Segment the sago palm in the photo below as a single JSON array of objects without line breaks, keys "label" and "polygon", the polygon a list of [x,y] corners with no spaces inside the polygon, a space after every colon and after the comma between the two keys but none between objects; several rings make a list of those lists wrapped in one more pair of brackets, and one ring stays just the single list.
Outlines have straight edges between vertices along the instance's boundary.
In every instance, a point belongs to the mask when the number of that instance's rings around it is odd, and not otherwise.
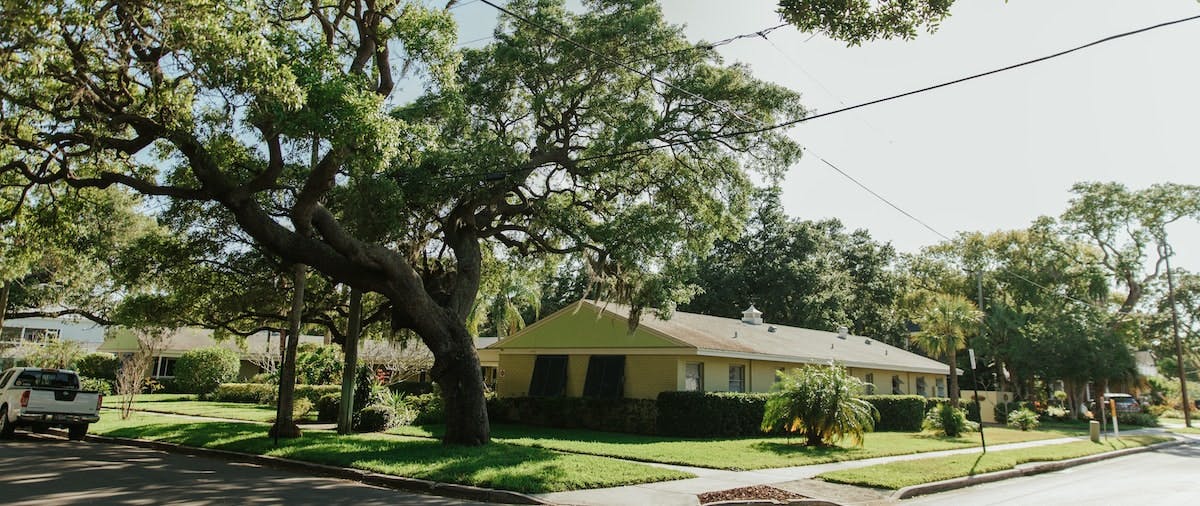
[{"label": "sago palm", "polygon": [[943,294],[935,294],[918,317],[917,322],[920,326],[921,330],[912,336],[913,343],[930,355],[937,357],[944,357],[949,361],[950,398],[952,403],[957,405],[959,397],[956,363],[958,351],[966,346],[967,337],[977,331],[983,315],[972,302],[959,295]]},{"label": "sago palm", "polygon": [[839,365],[826,366],[809,366],[786,372],[778,372],[779,380],[773,387],[769,398],[766,403],[762,428],[767,431],[780,431],[804,434],[808,446],[827,446],[848,437],[855,445],[861,445],[865,433],[873,430],[879,415],[874,406],[858,397],[864,385],[860,380],[851,376]]}]

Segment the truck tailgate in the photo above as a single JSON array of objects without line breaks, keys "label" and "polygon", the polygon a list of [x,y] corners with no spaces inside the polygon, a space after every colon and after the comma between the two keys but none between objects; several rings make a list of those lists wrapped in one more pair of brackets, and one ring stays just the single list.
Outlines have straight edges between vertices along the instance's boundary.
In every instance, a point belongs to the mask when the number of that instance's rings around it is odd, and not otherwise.
[{"label": "truck tailgate", "polygon": [[31,412],[73,414],[93,414],[97,413],[98,398],[99,394],[95,392],[78,391],[66,389],[55,389],[35,388],[30,391],[29,403],[25,410]]}]

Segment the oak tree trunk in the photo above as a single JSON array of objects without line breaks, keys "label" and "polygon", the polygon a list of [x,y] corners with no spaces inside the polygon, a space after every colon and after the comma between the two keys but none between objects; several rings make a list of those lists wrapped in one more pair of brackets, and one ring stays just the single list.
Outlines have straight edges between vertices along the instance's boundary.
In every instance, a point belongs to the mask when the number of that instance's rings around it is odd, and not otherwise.
[{"label": "oak tree trunk", "polygon": [[293,268],[294,286],[293,302],[289,319],[289,326],[286,346],[279,380],[278,409],[276,420],[269,430],[269,435],[273,437],[295,438],[301,436],[301,431],[293,419],[295,385],[296,381],[296,359],[304,301],[306,277],[306,266],[302,264],[295,264]]},{"label": "oak tree trunk", "polygon": [[0,281],[0,328],[2,328],[5,318],[7,307],[7,303],[9,295],[10,284],[6,281]]},{"label": "oak tree trunk", "polygon": [[436,346],[429,346],[434,355],[434,364],[430,372],[433,380],[441,387],[445,414],[445,434],[442,442],[449,445],[480,446],[490,442],[490,430],[484,394],[485,390],[480,366],[473,340],[463,324],[452,318],[442,318],[441,331],[445,333],[439,337],[421,335],[427,343],[436,342]]}]

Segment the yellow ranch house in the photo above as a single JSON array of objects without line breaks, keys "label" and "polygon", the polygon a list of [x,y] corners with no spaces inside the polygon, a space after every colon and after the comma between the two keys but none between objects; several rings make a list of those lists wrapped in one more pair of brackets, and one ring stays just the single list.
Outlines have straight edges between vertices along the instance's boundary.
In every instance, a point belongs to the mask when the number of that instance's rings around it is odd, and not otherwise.
[{"label": "yellow ranch house", "polygon": [[619,304],[587,300],[571,305],[486,348],[497,354],[496,389],[501,397],[546,396],[630,398],[654,399],[662,391],[700,391],[767,392],[775,381],[776,371],[815,364],[841,363],[854,376],[867,382],[870,393],[945,397],[948,365],[866,337],[851,335],[844,328],[831,332],[768,324],[752,305],[739,320],[676,311],[667,321],[645,311],[635,332],[629,333],[629,307]]}]

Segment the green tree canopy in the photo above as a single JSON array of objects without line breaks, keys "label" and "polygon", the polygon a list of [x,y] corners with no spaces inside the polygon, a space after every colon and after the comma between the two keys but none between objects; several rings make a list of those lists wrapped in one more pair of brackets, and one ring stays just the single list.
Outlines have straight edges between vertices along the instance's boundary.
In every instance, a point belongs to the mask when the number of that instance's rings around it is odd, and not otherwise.
[{"label": "green tree canopy", "polygon": [[[504,247],[512,254],[579,252],[587,255],[616,295],[637,307],[679,299],[679,264],[739,228],[753,170],[773,178],[800,155],[796,144],[779,132],[714,140],[712,135],[795,118],[805,113],[795,92],[753,79],[745,66],[724,66],[713,50],[693,47],[652,1],[590,1],[584,13],[568,12],[560,1],[515,1],[508,8],[610,58],[605,58],[526,22],[502,16],[493,45],[460,53],[453,50],[455,26],[449,13],[415,2],[197,2],[167,0],[150,4],[76,2],[4,7],[0,15],[0,44],[4,49],[0,147],[8,155],[0,175],[40,185],[59,183],[79,188],[121,186],[170,200],[219,205],[254,244],[288,264],[310,265],[329,279],[387,299],[393,327],[415,330],[436,357],[431,373],[442,388],[447,414],[446,442],[478,445],[490,440],[479,365],[466,323],[479,289],[483,248]],[[395,94],[396,79],[405,70],[424,80],[426,95],[408,104]]]}]

